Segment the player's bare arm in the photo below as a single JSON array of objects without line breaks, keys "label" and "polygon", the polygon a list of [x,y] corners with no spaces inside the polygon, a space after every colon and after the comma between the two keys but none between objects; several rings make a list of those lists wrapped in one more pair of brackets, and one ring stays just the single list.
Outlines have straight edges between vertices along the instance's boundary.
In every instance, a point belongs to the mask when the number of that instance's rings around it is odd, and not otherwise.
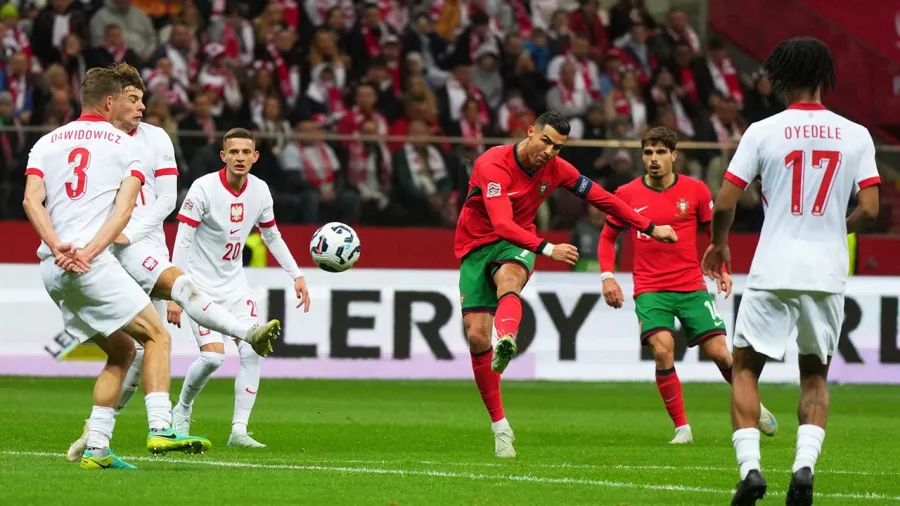
[{"label": "player's bare arm", "polygon": [[732,271],[731,266],[730,250],[727,242],[728,232],[734,220],[736,206],[744,190],[726,178],[723,183],[715,202],[711,227],[711,243],[704,255],[700,265],[705,275],[714,280],[722,279]]},{"label": "player's bare arm", "polygon": [[879,212],[879,195],[878,186],[870,186],[859,191],[857,195],[858,204],[846,221],[848,233],[858,233],[877,219]]},{"label": "player's bare arm", "polygon": [[75,249],[73,245],[61,242],[52,224],[50,216],[44,205],[46,197],[46,189],[43,179],[36,175],[27,175],[26,180],[25,196],[23,202],[23,207],[29,220],[43,242],[47,244],[56,259],[56,264],[64,269],[76,272],[87,272],[89,265],[74,258]]}]

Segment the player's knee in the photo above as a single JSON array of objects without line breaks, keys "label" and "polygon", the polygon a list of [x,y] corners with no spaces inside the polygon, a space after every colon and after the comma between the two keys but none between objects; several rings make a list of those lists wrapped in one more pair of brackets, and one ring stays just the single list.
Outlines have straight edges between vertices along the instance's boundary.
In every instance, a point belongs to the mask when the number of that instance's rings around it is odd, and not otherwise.
[{"label": "player's knee", "polygon": [[113,365],[128,368],[135,358],[136,352],[133,340],[120,332],[116,332],[107,339],[107,344],[104,350],[107,356],[107,363]]},{"label": "player's knee", "polygon": [[222,364],[224,360],[224,354],[212,352],[202,352],[200,358],[203,363],[204,367],[209,370],[214,371],[218,369]]},{"label": "player's knee", "polygon": [[472,324],[466,323],[466,334],[471,353],[481,353],[487,350],[491,347],[491,329],[489,325],[486,329],[484,325]]},{"label": "player's knee", "polygon": [[518,265],[512,264],[506,264],[495,274],[494,279],[498,293],[519,292],[522,288],[527,280],[527,274],[524,268]]},{"label": "player's knee", "polygon": [[733,361],[732,356],[725,342],[724,336],[716,336],[703,344],[703,349],[707,356],[721,369],[725,369],[731,366]]}]

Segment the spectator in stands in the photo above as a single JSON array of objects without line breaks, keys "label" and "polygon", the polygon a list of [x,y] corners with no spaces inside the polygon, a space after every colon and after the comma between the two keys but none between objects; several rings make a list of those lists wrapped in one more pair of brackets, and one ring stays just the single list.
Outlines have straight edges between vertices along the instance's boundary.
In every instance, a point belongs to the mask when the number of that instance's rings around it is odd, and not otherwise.
[{"label": "spectator in stands", "polygon": [[49,115],[54,115],[58,120],[60,124],[64,124],[78,117],[80,113],[80,105],[72,95],[68,76],[63,66],[59,64],[53,64],[45,71],[43,84],[35,90],[37,96],[36,103],[41,108],[37,111],[41,123]]},{"label": "spectator in stands", "polygon": [[81,85],[84,75],[87,70],[87,64],[83,54],[85,41],[80,36],[70,33],[63,39],[63,49],[61,57],[61,62],[65,67],[69,76],[72,95],[80,100],[80,95]]},{"label": "spectator in stands", "polygon": [[121,27],[112,23],[104,29],[104,33],[103,44],[88,51],[86,58],[87,68],[104,67],[120,63],[125,63],[139,68],[142,67],[142,61],[139,55],[133,50],[126,46],[125,38]]},{"label": "spectator in stands", "polygon": [[641,23],[651,32],[656,30],[657,24],[655,20],[647,8],[644,0],[619,0],[609,11],[609,25],[607,30],[610,39],[613,45],[618,45],[621,37],[625,36],[631,32],[632,25],[636,23]]},{"label": "spectator in stands", "polygon": [[447,41],[439,36],[434,30],[429,17],[427,13],[421,12],[414,17],[413,22],[406,31],[404,42],[404,47],[407,52],[414,52],[421,55],[423,66],[426,72],[425,76],[434,86],[444,86],[450,74],[443,69],[447,56],[448,46]]},{"label": "spectator in stands", "polygon": [[392,29],[382,21],[379,7],[377,2],[367,1],[364,5],[359,23],[347,34],[345,45],[348,49],[351,60],[354,64],[352,70],[356,77],[363,75],[367,69],[366,63],[382,55],[381,39],[389,34],[396,36]]},{"label": "spectator in stands", "polygon": [[[550,41],[548,34],[544,30],[536,29],[532,33],[530,38],[522,43],[523,50],[528,53],[533,67],[542,75],[546,75],[548,70],[549,64],[553,55],[549,45]],[[509,64],[511,67],[504,74],[506,80],[514,80],[515,71],[523,55],[519,55],[514,58],[510,58]]]},{"label": "spectator in stands", "polygon": [[262,119],[255,125],[259,132],[262,133],[259,150],[263,152],[263,148],[269,151],[274,158],[280,158],[285,146],[289,143],[289,139],[292,134],[292,128],[286,119],[282,110],[282,102],[277,96],[270,96],[266,99]]},{"label": "spectator in stands", "polygon": [[579,88],[576,83],[576,64],[571,61],[565,61],[562,65],[558,81],[548,92],[546,101],[548,109],[554,110],[564,115],[569,121],[572,128],[569,136],[574,139],[579,139],[583,134],[585,128],[580,116],[585,114],[592,101],[592,97],[585,88]]},{"label": "spectator in stands", "polygon": [[629,34],[621,38],[618,45],[624,63],[632,68],[636,73],[640,84],[645,87],[649,85],[652,77],[658,67],[658,62],[657,58],[648,42],[649,35],[646,26],[642,23],[634,23]]},{"label": "spectator in stands", "polygon": [[277,212],[285,221],[311,224],[316,223],[319,217],[319,192],[322,185],[335,183],[340,166],[340,162],[335,152],[323,139],[324,131],[313,121],[302,121],[295,126],[296,133],[305,137],[303,141],[292,139],[282,152],[279,161],[281,169],[281,178],[276,182],[278,191],[275,197]]},{"label": "spectator in stands", "polygon": [[753,76],[753,87],[747,94],[743,109],[747,122],[750,124],[776,114],[785,110],[785,105],[781,98],[773,90],[770,82],[766,75],[760,72]]},{"label": "spectator in stands", "polygon": [[483,45],[475,54],[476,59],[472,75],[472,83],[479,91],[486,105],[489,110],[496,110],[502,103],[504,96],[504,83],[498,65],[498,61],[499,55],[496,49],[491,45]]},{"label": "spectator in stands", "polygon": [[439,223],[447,224],[449,197],[453,185],[443,157],[436,147],[415,138],[428,135],[427,126],[421,121],[412,121],[409,127],[410,140],[394,155],[392,164],[397,175],[398,192],[402,205],[409,211],[409,215],[415,225],[427,226]]},{"label": "spectator in stands", "polygon": [[52,0],[39,13],[33,24],[30,43],[35,55],[40,61],[44,68],[54,63],[62,63],[62,55],[61,51],[65,37],[70,34],[75,34],[86,40],[90,35],[87,16],[77,2],[70,0]]},{"label": "spectator in stands", "polygon": [[278,28],[274,33],[273,40],[257,50],[261,52],[261,59],[270,61],[273,67],[275,80],[288,109],[293,110],[297,103],[302,89],[300,59],[295,46],[296,34],[292,28]]},{"label": "spectator in stands", "polygon": [[255,57],[256,40],[252,24],[246,18],[247,5],[234,3],[228,6],[227,16],[218,20],[214,20],[209,29],[210,37],[224,45],[226,49],[225,53],[237,66],[246,67],[252,64]]},{"label": "spectator in stands", "polygon": [[631,156],[627,150],[621,149],[614,154],[611,165],[612,171],[607,177],[603,186],[609,192],[614,193],[618,187],[628,183],[635,178],[635,170]]},{"label": "spectator in stands", "polygon": [[310,77],[310,82],[318,81],[318,75],[326,66],[331,69],[334,76],[333,81],[335,87],[342,90],[348,83],[348,69],[350,65],[350,58],[340,48],[333,32],[326,29],[321,29],[315,32],[307,58]]},{"label": "spectator in stands", "polygon": [[304,11],[310,23],[316,27],[322,26],[327,24],[331,29],[336,29],[337,20],[340,20],[340,26],[344,29],[348,29],[354,25],[355,12],[353,0],[303,0],[305,10]]},{"label": "spectator in stands", "polygon": [[244,95],[246,97],[241,115],[243,121],[249,121],[255,124],[259,124],[262,120],[266,99],[270,96],[276,96],[281,98],[280,91],[274,84],[273,75],[274,64],[269,61],[256,60],[252,66],[248,69],[249,76],[249,80],[246,91]]},{"label": "spectator in stands", "polygon": [[[407,96],[404,101],[404,115],[394,121],[390,127],[389,135],[393,137],[395,136],[404,137],[408,135],[408,129],[410,121],[421,121],[426,122],[428,107],[426,100],[412,96]],[[387,145],[392,153],[403,147],[403,142],[392,142]]]},{"label": "spectator in stands", "polygon": [[575,80],[575,87],[580,90],[585,90],[593,100],[601,99],[599,69],[595,61],[590,59],[590,46],[587,37],[581,34],[575,34],[572,38],[571,51],[566,54],[557,56],[552,60],[548,69],[548,79],[551,83],[559,80],[562,66],[565,61],[574,64]]},{"label": "spectator in stands", "polygon": [[507,96],[505,101],[498,110],[497,128],[501,134],[509,135],[514,131],[518,130],[523,127],[527,130],[527,127],[532,125],[536,119],[536,115],[526,104],[519,88],[507,88]]},{"label": "spectator in stands", "polygon": [[256,35],[256,40],[265,44],[269,42],[279,30],[288,26],[284,16],[284,5],[279,2],[269,2],[264,9],[253,21],[254,30]]},{"label": "spectator in stands", "polygon": [[[570,235],[570,243],[578,248],[580,258],[572,270],[579,272],[599,272],[600,268],[598,260],[598,248],[599,238],[606,220],[606,214],[591,205],[585,205],[586,215],[575,224]],[[617,240],[616,250],[618,253],[619,245]]]},{"label": "spectator in stands", "polygon": [[595,61],[600,61],[610,45],[605,25],[600,15],[599,0],[580,0],[580,8],[570,14],[570,22],[571,30],[586,37],[590,47],[590,57]]},{"label": "spectator in stands", "polygon": [[15,53],[10,57],[5,69],[0,69],[0,91],[6,91],[10,93],[13,103],[12,115],[24,124],[29,124],[33,113],[35,93],[35,81],[33,76],[28,70],[28,59],[24,53]]},{"label": "spectator in stands", "polygon": [[571,38],[573,34],[568,11],[561,9],[554,12],[552,19],[552,23],[548,34],[550,38],[549,45],[549,49],[552,56],[564,55],[568,53],[571,45]]},{"label": "spectator in stands", "polygon": [[[391,196],[394,178],[394,168],[391,162],[391,154],[385,142],[370,139],[368,140],[354,140],[349,144],[346,177],[346,188],[355,190],[356,196],[353,204],[358,207],[362,205],[369,224],[381,224],[390,216],[394,215],[391,204]],[[366,120],[361,124],[360,136],[379,136],[377,122],[370,120]]]},{"label": "spectator in stands", "polygon": [[348,109],[344,100],[342,90],[337,84],[337,75],[330,67],[326,66],[321,68],[317,75],[307,89],[306,98],[306,109],[311,114],[311,118],[324,128],[329,129],[338,124],[347,113]]},{"label": "spectator in stands", "polygon": [[145,82],[148,93],[160,96],[164,98],[169,107],[176,115],[181,114],[186,110],[190,102],[188,89],[183,85],[181,81],[175,78],[172,62],[168,57],[164,56],[156,60],[155,69],[146,77]]},{"label": "spectator in stands", "polygon": [[[22,122],[15,116],[13,96],[7,91],[2,91],[0,95],[0,184],[9,182],[19,167],[20,157],[25,144],[27,135],[22,129]],[[11,127],[13,131],[4,130]]]},{"label": "spectator in stands", "polygon": [[716,38],[709,40],[709,51],[706,60],[706,74],[702,76],[704,82],[701,91],[701,99],[708,101],[709,96],[713,91],[717,91],[726,97],[732,98],[737,104],[739,109],[742,108],[744,99],[739,76],[736,69],[728,55],[723,40]]},{"label": "spectator in stands", "polygon": [[159,126],[165,130],[173,144],[176,154],[176,158],[183,160],[183,155],[181,151],[179,131],[177,122],[172,116],[171,110],[168,105],[164,97],[156,95],[149,98],[146,103],[145,115],[153,115],[159,118],[160,125]]},{"label": "spectator in stands", "polygon": [[139,9],[132,7],[131,0],[106,0],[104,7],[95,12],[89,24],[92,40],[92,46],[100,47],[108,44],[107,37],[107,26],[114,25],[121,27],[126,47],[134,51],[142,61],[149,58],[157,46],[157,34],[150,18]]},{"label": "spectator in stands", "polygon": [[[395,34],[388,34],[382,38],[381,44],[382,48],[382,56],[375,60],[383,64],[387,79],[384,80],[390,83],[383,91],[390,94],[391,99],[395,99],[402,93],[403,83],[403,76],[402,72],[403,62],[401,61],[403,57],[400,40]],[[396,102],[394,106],[400,106]],[[380,102],[384,105],[384,101]]]},{"label": "spectator in stands", "polygon": [[471,23],[455,41],[454,49],[452,55],[452,61],[469,65],[473,64],[476,59],[476,53],[485,45],[490,46],[495,52],[499,54],[500,42],[491,30],[490,23],[490,18],[488,14],[481,10],[475,10],[471,17]]},{"label": "spectator in stands", "polygon": [[18,8],[10,2],[0,8],[0,29],[2,33],[0,38],[3,46],[3,56],[7,59],[16,53],[23,53],[32,72],[41,72],[42,68],[41,64],[37,57],[34,55],[28,35],[30,20],[29,18],[20,19]]},{"label": "spectator in stands", "polygon": [[181,144],[185,159],[190,163],[201,147],[210,144],[219,144],[220,140],[216,134],[217,129],[216,120],[213,116],[212,109],[214,100],[212,91],[203,91],[196,94],[194,98],[192,112],[179,122],[178,128],[182,131],[202,132],[203,135],[198,136],[182,137]]},{"label": "spectator in stands", "polygon": [[662,46],[663,52],[660,56],[665,60],[669,60],[673,55],[676,45],[682,43],[687,44],[694,56],[700,55],[702,50],[700,39],[695,30],[690,25],[687,13],[682,9],[673,6],[668,12],[666,25],[662,34]]},{"label": "spectator in stands", "polygon": [[175,22],[171,27],[171,31],[168,40],[157,48],[151,58],[154,62],[164,57],[169,59],[172,65],[172,76],[185,90],[196,90],[195,84],[200,68],[192,36],[188,26],[182,22]]},{"label": "spectator in stands", "polygon": [[208,43],[205,49],[208,59],[199,72],[198,81],[203,90],[207,91],[212,99],[212,113],[223,127],[235,124],[243,103],[243,95],[240,84],[235,73],[235,69],[228,64],[224,52],[224,47],[221,43]]},{"label": "spectator in stands", "polygon": [[[313,26],[319,27],[323,27],[329,30],[335,38],[336,44],[340,47],[341,51],[346,52],[346,48],[345,44],[346,36],[349,30],[353,25],[353,20],[355,16],[351,5],[350,16],[346,17],[344,11],[339,7],[334,7],[329,10],[325,16],[325,23],[318,23],[312,22]],[[321,5],[322,2],[315,1],[314,3]],[[351,0],[340,0],[349,2],[353,0]]]},{"label": "spectator in stands", "polygon": [[447,128],[448,135],[457,137],[461,137],[466,140],[457,146],[463,156],[473,160],[484,151],[483,138],[484,124],[481,117],[480,106],[479,101],[473,98],[469,98],[464,103],[461,112],[461,118]]},{"label": "spectator in stands", "polygon": [[[584,174],[593,179],[605,177],[609,170],[609,161],[605,153],[605,148],[599,147],[579,147],[567,152],[565,157],[573,163]],[[604,113],[603,104],[594,102],[589,105],[586,113],[581,120],[584,126],[581,140],[607,140],[607,119]]]},{"label": "spectator in stands", "polygon": [[660,123],[660,109],[666,106],[672,116],[676,126],[669,126],[678,133],[680,140],[692,139],[697,134],[694,125],[694,120],[696,113],[690,102],[683,100],[683,92],[676,85],[674,76],[667,67],[661,67],[656,74],[650,94],[652,99],[648,102],[648,114],[650,123]]},{"label": "spectator in stands", "polygon": [[607,118],[622,117],[628,119],[631,126],[632,137],[639,138],[647,127],[647,107],[644,100],[642,91],[635,72],[627,68],[622,74],[621,80],[605,100],[605,110]]},{"label": "spectator in stands", "polygon": [[337,132],[344,135],[352,135],[360,132],[363,122],[367,120],[374,120],[377,126],[379,135],[387,135],[389,128],[389,124],[385,116],[376,109],[378,102],[378,96],[374,85],[364,83],[357,86],[355,97],[355,104],[349,112],[342,118],[337,127]]},{"label": "spectator in stands", "polygon": [[[717,95],[713,97],[722,97],[717,100],[713,100],[713,112],[706,123],[698,129],[697,141],[705,142],[731,143],[738,141],[743,133],[745,126],[739,112],[737,103],[733,98]],[[723,156],[731,150],[726,149],[721,150],[697,151],[695,156],[706,165],[714,158],[718,156]]]}]

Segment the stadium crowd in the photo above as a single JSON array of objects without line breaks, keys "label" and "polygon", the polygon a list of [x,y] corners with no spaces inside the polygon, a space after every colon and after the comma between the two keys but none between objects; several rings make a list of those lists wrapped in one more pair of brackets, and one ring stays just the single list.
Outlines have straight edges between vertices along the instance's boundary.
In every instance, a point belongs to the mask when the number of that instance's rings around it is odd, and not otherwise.
[{"label": "stadium crowd", "polygon": [[[642,0],[622,0],[605,10],[594,0],[431,0],[13,0],[0,7],[1,68],[0,75],[0,170],[0,219],[20,219],[24,166],[29,148],[41,134],[30,126],[48,130],[79,117],[79,85],[86,69],[123,61],[142,69],[147,85],[145,121],[166,129],[175,144],[180,170],[179,186],[184,192],[195,178],[221,167],[217,133],[239,125],[267,135],[258,145],[262,156],[254,171],[272,187],[280,222],[313,223],[329,219],[372,225],[453,226],[464,198],[473,160],[486,148],[485,137],[521,137],[534,117],[549,108],[565,113],[574,127],[570,139],[633,140],[654,124],[676,129],[681,140],[726,141],[737,139],[749,123],[784,109],[763,75],[739,76],[721,40],[701,41],[686,12],[673,8],[664,19],[653,19]],[[636,150],[566,147],[562,155],[611,192],[643,171]],[[598,233],[603,214],[585,212],[583,201],[557,191],[537,218],[539,228],[583,228],[591,237]],[[730,157],[729,150],[683,151],[676,169],[707,182],[715,195]],[[734,231],[758,231],[763,218],[758,192],[746,192]],[[364,142],[351,138],[358,133],[399,136],[446,135],[466,138],[464,143]],[[350,136],[338,141],[321,139],[326,132]],[[305,136],[302,142],[291,138],[292,132]]]}]

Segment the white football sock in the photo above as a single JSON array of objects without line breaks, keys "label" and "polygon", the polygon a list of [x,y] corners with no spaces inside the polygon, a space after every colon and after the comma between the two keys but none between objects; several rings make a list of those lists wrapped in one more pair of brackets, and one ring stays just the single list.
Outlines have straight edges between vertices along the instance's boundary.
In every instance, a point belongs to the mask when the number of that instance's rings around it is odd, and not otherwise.
[{"label": "white football sock", "polygon": [[738,463],[740,467],[740,476],[741,480],[745,479],[748,473],[752,470],[759,470],[761,457],[759,444],[760,438],[760,433],[757,428],[737,429],[733,434],[733,443],[735,450]]},{"label": "white football sock", "polygon": [[136,350],[136,355],[126,374],[123,384],[120,396],[115,412],[116,416],[127,404],[139,386],[141,379],[142,366],[144,354],[144,348],[139,344],[135,342]]},{"label": "white football sock", "polygon": [[799,425],[797,432],[796,453],[795,461],[791,472],[795,472],[804,467],[809,467],[813,472],[824,441],[825,433],[824,429],[818,426],[810,424]]},{"label": "white football sock", "polygon": [[88,425],[89,429],[87,444],[87,448],[109,449],[110,442],[115,422],[115,409],[107,407],[94,406],[92,410]]},{"label": "white football sock", "polygon": [[495,432],[511,429],[510,425],[505,417],[502,419],[492,423],[492,430]]},{"label": "white football sock", "polygon": [[179,406],[186,408],[192,406],[194,400],[207,383],[212,374],[220,367],[224,359],[224,354],[212,352],[201,351],[200,355],[190,366],[184,381],[179,400]]},{"label": "white football sock", "polygon": [[200,289],[198,285],[187,275],[182,275],[175,280],[172,289],[172,300],[181,306],[191,319],[201,326],[228,336],[244,339],[250,330],[251,324],[243,323],[219,305],[215,303],[211,297]]},{"label": "white football sock", "polygon": [[149,427],[151,431],[156,430],[166,430],[171,428],[172,414],[172,405],[168,392],[155,392],[146,394],[145,398],[145,402],[148,418]]},{"label": "white football sock", "polygon": [[239,434],[245,434],[252,409],[255,403],[260,382],[261,358],[247,342],[239,341],[238,348],[240,355],[240,368],[235,381],[235,400],[232,433]]}]

